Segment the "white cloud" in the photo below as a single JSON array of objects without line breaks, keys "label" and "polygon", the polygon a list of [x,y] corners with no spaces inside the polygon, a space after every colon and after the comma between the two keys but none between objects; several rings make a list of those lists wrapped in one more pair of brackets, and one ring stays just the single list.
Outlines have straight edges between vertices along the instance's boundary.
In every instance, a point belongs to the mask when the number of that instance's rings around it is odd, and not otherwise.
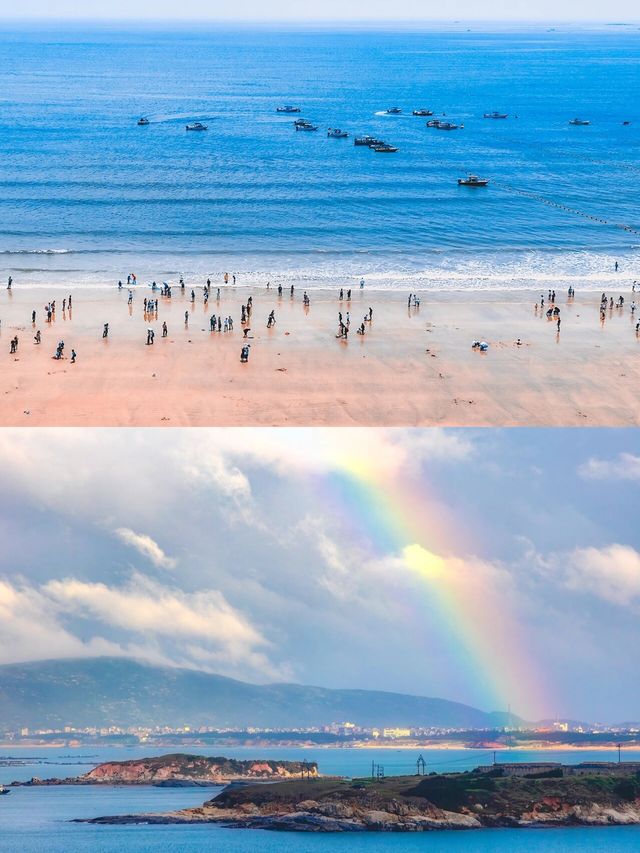
[{"label": "white cloud", "polygon": [[223,435],[208,434],[208,446],[238,458],[282,472],[298,471],[320,473],[343,471],[357,473],[375,470],[377,476],[389,476],[403,471],[416,470],[419,463],[426,461],[461,460],[468,458],[473,451],[473,443],[459,432],[451,432],[435,428],[429,430],[348,428],[335,429],[329,428],[257,428],[245,430],[225,430]]},{"label": "white cloud", "polygon": [[621,480],[640,481],[640,456],[629,453],[620,453],[615,459],[607,460],[592,457],[578,469],[580,476],[586,479],[601,480]]},{"label": "white cloud", "polygon": [[114,533],[121,541],[137,550],[141,554],[152,562],[157,568],[174,569],[178,562],[173,558],[169,557],[153,538],[145,534],[139,534],[130,529],[125,527],[115,529]]},{"label": "white cloud", "polygon": [[[115,586],[69,578],[54,580],[37,587],[24,582],[20,586],[0,579],[0,662],[10,662],[43,658],[113,654],[147,658],[156,663],[171,663],[257,679],[282,677],[290,669],[272,664],[267,654],[270,644],[258,629],[218,591],[210,590],[188,593],[162,585],[137,572],[124,586]],[[80,620],[90,624],[92,637],[85,641],[71,626]]]},{"label": "white cloud", "polygon": [[62,657],[84,657],[100,655],[118,655],[123,653],[120,646],[101,637],[96,637],[84,641],[69,631],[61,624],[46,598],[36,589],[27,585],[15,585],[0,579],[0,663],[10,663]]},{"label": "white cloud", "polygon": [[591,593],[612,603],[625,606],[640,603],[640,553],[630,546],[615,544],[599,549],[594,547],[577,549],[569,555],[565,565],[565,583],[571,589]]}]

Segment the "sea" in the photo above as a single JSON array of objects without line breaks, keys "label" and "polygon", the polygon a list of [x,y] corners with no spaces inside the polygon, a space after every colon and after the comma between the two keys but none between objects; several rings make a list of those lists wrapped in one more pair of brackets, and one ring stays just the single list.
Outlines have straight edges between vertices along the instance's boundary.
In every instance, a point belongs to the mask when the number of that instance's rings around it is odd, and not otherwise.
[{"label": "sea", "polygon": [[[177,280],[181,273],[191,287],[235,273],[238,285],[297,282],[306,287],[348,286],[364,277],[368,288],[434,289],[559,288],[605,289],[640,278],[640,107],[640,27],[616,25],[593,27],[458,24],[398,30],[227,28],[198,25],[164,27],[2,24],[0,28],[0,278],[43,288],[53,283],[105,287],[135,272],[139,284]],[[397,153],[381,154],[353,144],[354,136],[367,133],[399,147]],[[431,130],[413,109],[432,109],[438,118],[465,126],[453,131]],[[458,187],[457,180],[471,172],[491,181],[485,189]],[[300,116],[318,125],[318,132],[295,132],[292,121]],[[300,115],[282,115],[275,110],[286,103],[301,107]],[[328,127],[348,131],[349,139],[328,138]],[[205,122],[206,132],[186,132],[187,122]],[[509,114],[507,119],[482,118],[492,110]],[[568,124],[575,117],[591,122],[581,127]],[[149,126],[136,125],[141,115],[149,118]]]},{"label": "sea", "polygon": [[[198,805],[217,794],[219,788],[194,789],[112,786],[89,787],[57,786],[12,789],[10,794],[0,797],[0,853],[123,853],[209,853],[213,851],[240,853],[384,853],[523,853],[612,853],[640,850],[640,827],[571,828],[518,830],[505,829],[407,834],[366,833],[344,834],[277,833],[265,831],[232,829],[215,826],[115,826],[74,823],[75,818],[172,810]],[[161,750],[150,747],[123,748],[86,746],[51,748],[0,747],[0,782],[77,775],[104,761],[129,759],[171,751],[185,751],[185,747]],[[197,747],[197,753],[243,758],[274,758],[317,761],[321,773],[353,776],[368,775],[372,760],[384,766],[386,775],[414,773],[418,751],[394,749],[325,749],[234,747]],[[422,750],[429,771],[467,770],[492,760],[492,753],[485,750]],[[615,760],[617,753],[602,751],[508,751],[499,752],[499,761],[546,760],[570,763],[586,760]]]}]

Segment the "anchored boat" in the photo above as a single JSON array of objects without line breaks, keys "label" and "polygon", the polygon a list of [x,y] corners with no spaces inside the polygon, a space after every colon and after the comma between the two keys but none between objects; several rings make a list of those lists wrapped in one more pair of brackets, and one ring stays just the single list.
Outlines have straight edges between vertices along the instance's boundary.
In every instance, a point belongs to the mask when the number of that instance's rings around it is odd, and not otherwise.
[{"label": "anchored boat", "polygon": [[207,125],[200,122],[194,122],[186,125],[186,131],[205,131],[208,129]]},{"label": "anchored boat", "polygon": [[446,122],[439,120],[431,120],[426,123],[428,127],[444,130],[454,130],[464,126],[460,125],[446,121]]},{"label": "anchored boat", "polygon": [[434,115],[433,111],[425,109],[415,109],[417,110],[413,110],[412,114],[413,116],[417,116],[426,117]]},{"label": "anchored boat", "polygon": [[484,118],[493,119],[504,119],[508,118],[508,114],[504,114],[497,111],[482,114]]},{"label": "anchored boat", "polygon": [[354,142],[354,146],[362,146],[371,147],[371,146],[384,144],[382,140],[376,138],[369,135],[364,135],[359,137],[355,137]]},{"label": "anchored boat", "polygon": [[328,131],[327,136],[331,138],[348,138],[349,134],[346,132],[336,128],[336,129],[329,128]]},{"label": "anchored boat", "polygon": [[576,126],[588,126],[590,125],[590,121],[577,118],[575,118],[569,121],[569,125]]},{"label": "anchored boat", "polygon": [[398,148],[386,143],[375,145],[376,146],[371,146],[373,150],[377,153],[394,153],[398,151]]},{"label": "anchored boat", "polygon": [[292,105],[284,105],[276,108],[276,113],[285,113],[287,114],[298,113],[302,112],[300,108]]},{"label": "anchored boat", "polygon": [[458,179],[458,186],[479,187],[484,187],[489,184],[489,180],[480,178],[474,175],[470,175],[466,178],[462,179]]}]

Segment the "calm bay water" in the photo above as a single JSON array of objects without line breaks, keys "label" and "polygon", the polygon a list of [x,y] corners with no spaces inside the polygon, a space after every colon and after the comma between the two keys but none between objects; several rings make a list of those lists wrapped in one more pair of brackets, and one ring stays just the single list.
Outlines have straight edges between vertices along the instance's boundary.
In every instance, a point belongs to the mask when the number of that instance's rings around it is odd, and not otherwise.
[{"label": "calm bay water", "polygon": [[[238,273],[240,282],[298,279],[309,285],[366,277],[369,286],[529,287],[543,282],[607,288],[616,258],[622,267],[618,280],[640,277],[640,235],[617,226],[640,227],[636,185],[640,171],[640,117],[633,93],[640,89],[640,29],[610,28],[603,31],[464,31],[453,32],[333,32],[93,30],[4,29],[0,34],[0,155],[0,277],[12,273],[17,283],[112,283],[134,270],[141,281],[175,279],[181,271],[193,281],[228,270]],[[400,147],[398,154],[383,155],[325,136],[329,126],[379,135]],[[466,125],[453,133],[431,130],[410,110],[426,107]],[[294,133],[290,116],[277,116],[277,104],[300,104],[303,116],[320,124],[318,133]],[[471,171],[493,179],[486,191],[458,188],[457,178]],[[198,118],[210,125],[207,133],[186,133],[185,123]],[[483,111],[508,111],[506,121],[482,119]],[[569,127],[568,120],[576,115],[592,120],[590,127]],[[400,117],[382,114],[396,104],[404,110]],[[148,127],[135,126],[142,113],[151,119]]]},{"label": "calm bay water", "polygon": [[[600,851],[614,853],[639,849],[640,827],[589,828],[536,830],[493,830],[454,833],[438,832],[415,835],[366,834],[313,836],[226,829],[210,826],[92,826],[70,823],[73,818],[137,812],[170,810],[195,805],[214,795],[218,789],[192,789],[104,787],[14,788],[10,795],[0,798],[0,852],[9,853],[19,850],[25,853],[73,853],[90,850],[100,853],[147,853],[151,851],[231,851],[236,853],[303,851],[365,853],[372,851],[434,851],[438,853],[516,853]],[[197,752],[243,757],[305,758],[318,760],[322,772],[350,775],[366,774],[372,759],[383,763],[388,773],[410,773],[417,754],[406,750],[286,749],[226,748],[199,748]],[[87,748],[38,750],[37,748],[0,748],[1,758],[19,758],[26,763],[21,767],[0,767],[0,780],[27,779],[33,776],[65,776],[83,772],[95,764],[108,759],[120,760],[158,753],[158,749]],[[486,752],[463,750],[423,750],[429,768],[437,770],[467,769],[489,759]],[[526,753],[502,751],[500,760],[536,759],[570,761],[614,758],[605,752],[562,752]]]}]

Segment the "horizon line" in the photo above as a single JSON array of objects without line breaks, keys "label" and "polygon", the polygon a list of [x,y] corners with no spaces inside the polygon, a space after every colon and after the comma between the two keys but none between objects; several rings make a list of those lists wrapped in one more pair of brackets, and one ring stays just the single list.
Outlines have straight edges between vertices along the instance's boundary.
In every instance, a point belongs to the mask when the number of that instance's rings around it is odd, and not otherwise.
[{"label": "horizon line", "polygon": [[180,17],[169,15],[157,17],[112,17],[107,15],[85,16],[60,15],[53,17],[15,15],[17,16],[0,16],[0,26],[4,24],[60,24],[79,23],[139,24],[148,25],[170,23],[174,24],[249,25],[273,26],[282,25],[301,27],[312,25],[329,26],[395,26],[436,25],[466,26],[476,24],[521,24],[563,26],[598,25],[615,28],[640,26],[640,18],[615,20],[600,18],[569,19],[513,17],[451,18],[447,17],[435,18],[331,18],[312,17],[306,18],[236,18],[195,16],[191,17]]}]

